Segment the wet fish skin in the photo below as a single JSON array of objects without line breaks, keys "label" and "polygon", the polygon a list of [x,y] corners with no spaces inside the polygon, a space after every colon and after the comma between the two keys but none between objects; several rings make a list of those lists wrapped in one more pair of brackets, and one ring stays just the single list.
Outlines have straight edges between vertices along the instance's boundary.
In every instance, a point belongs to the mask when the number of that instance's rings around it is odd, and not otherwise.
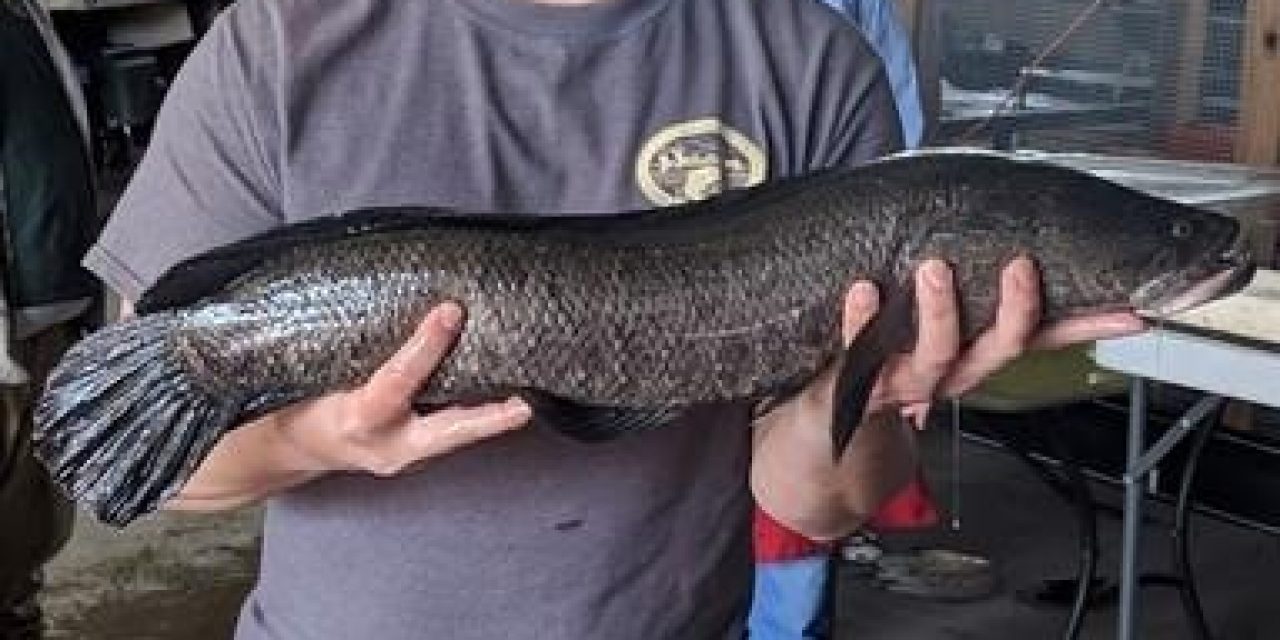
[{"label": "wet fish skin", "polygon": [[[952,162],[922,167],[887,164],[820,181],[801,192],[760,207],[757,214],[718,221],[716,232],[690,231],[687,240],[644,237],[673,230],[613,226],[614,239],[581,238],[558,230],[457,229],[361,234],[332,243],[294,247],[233,285],[222,298],[193,310],[182,322],[176,344],[208,373],[200,379],[212,389],[253,394],[266,381],[319,391],[360,382],[402,344],[427,308],[445,299],[461,301],[468,313],[468,329],[425,393],[425,400],[445,402],[460,395],[493,396],[495,391],[534,388],[583,403],[607,406],[675,406],[760,395],[807,376],[838,352],[838,312],[843,293],[855,278],[872,278],[891,290],[904,287],[922,257],[943,257],[956,271],[967,337],[988,324],[995,311],[1000,269],[1017,254],[1035,255],[1045,281],[1045,318],[1052,320],[1081,309],[1127,308],[1131,293],[1160,273],[1158,255],[1181,250],[1168,264],[1194,261],[1197,239],[1187,238],[1180,250],[1170,231],[1175,221],[1159,218],[1149,210],[1172,206],[1110,185],[1035,165],[988,165],[957,157]],[[1196,234],[1227,245],[1235,235],[1234,221],[1179,207],[1177,222],[1206,227]],[[1118,203],[1113,211],[1096,206],[1108,200]]]},{"label": "wet fish skin", "polygon": [[[77,345],[54,375],[37,411],[41,452],[60,482],[108,522],[123,523],[154,508],[176,489],[222,433],[252,414],[361,382],[404,342],[429,307],[443,300],[459,300],[468,312],[467,328],[422,395],[423,403],[438,404],[523,392],[577,406],[656,413],[702,403],[751,400],[795,391],[840,354],[840,301],[854,279],[874,279],[886,300],[908,300],[913,269],[926,257],[943,258],[955,268],[965,337],[975,336],[994,317],[1000,269],[1016,255],[1032,255],[1041,267],[1046,321],[1089,311],[1163,300],[1222,267],[1221,258],[1235,242],[1239,227],[1229,218],[1153,198],[1069,169],[984,154],[924,154],[782,181],[679,208],[606,217],[507,219],[422,209],[367,212],[292,227],[179,264],[142,298],[139,318]],[[890,328],[858,342],[841,375],[844,388],[864,387],[888,352],[909,347],[914,332],[909,304],[875,321]],[[847,402],[844,411],[860,418],[860,403]]]},{"label": "wet fish skin", "polygon": [[[763,288],[782,288],[781,273],[755,287],[745,286],[749,259],[742,235],[717,249],[714,241],[672,248],[622,246],[608,249],[582,244],[561,245],[533,234],[461,231],[447,234],[420,232],[366,235],[285,255],[234,289],[234,296],[183,315],[174,342],[203,373],[199,379],[216,392],[251,393],[268,380],[291,387],[323,390],[358,383],[400,346],[429,307],[445,299],[460,301],[467,311],[467,329],[424,393],[425,402],[442,402],[461,396],[484,397],[505,390],[532,388],[587,404],[642,407],[673,406],[751,396],[811,371],[838,350],[833,320],[834,304],[814,305],[818,287],[793,288],[765,309],[727,302],[759,294]],[[738,253],[705,270],[679,268],[709,248]],[[669,273],[654,273],[654,265],[671,265]],[[790,345],[769,336],[800,338]],[[306,265],[301,283],[294,265]],[[315,304],[319,300],[341,300],[341,304]]]}]

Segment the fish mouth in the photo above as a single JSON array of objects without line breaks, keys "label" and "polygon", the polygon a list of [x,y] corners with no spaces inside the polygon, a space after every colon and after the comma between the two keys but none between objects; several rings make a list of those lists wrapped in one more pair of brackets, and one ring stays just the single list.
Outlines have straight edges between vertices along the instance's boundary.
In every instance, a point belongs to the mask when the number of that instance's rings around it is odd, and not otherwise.
[{"label": "fish mouth", "polygon": [[1141,315],[1159,318],[1191,309],[1207,302],[1236,292],[1245,287],[1253,277],[1256,267],[1246,246],[1243,233],[1238,233],[1230,247],[1221,252],[1211,253],[1188,269],[1176,271],[1157,278],[1140,288],[1131,298],[1134,309]]}]

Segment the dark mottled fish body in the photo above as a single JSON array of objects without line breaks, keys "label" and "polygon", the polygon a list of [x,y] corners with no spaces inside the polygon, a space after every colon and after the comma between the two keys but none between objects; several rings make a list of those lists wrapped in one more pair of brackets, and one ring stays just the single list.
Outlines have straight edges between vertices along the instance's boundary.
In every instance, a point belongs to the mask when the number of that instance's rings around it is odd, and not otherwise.
[{"label": "dark mottled fish body", "polygon": [[[551,416],[582,416],[600,437],[640,426],[692,404],[750,400],[793,392],[839,355],[839,313],[844,293],[855,278],[875,279],[888,300],[910,300],[910,273],[922,257],[943,257],[957,269],[966,336],[977,333],[993,316],[1000,268],[1019,253],[1035,256],[1044,277],[1046,319],[1103,308],[1161,309],[1212,276],[1241,272],[1235,221],[1139,193],[1072,170],[985,154],[942,153],[901,156],[862,167],[789,179],[678,208],[600,217],[494,217],[427,209],[370,210],[297,225],[199,256],[174,268],[140,300],[138,318],[104,330],[75,347],[52,377],[38,410],[40,451],[64,486],[108,522],[123,523],[154,508],[177,488],[223,432],[251,415],[303,398],[359,384],[405,341],[431,304],[459,300],[468,311],[467,329],[421,397],[434,405],[524,392]],[[898,315],[887,313],[842,369],[842,387],[858,398],[844,409],[859,418],[866,385],[888,350],[909,346],[909,305]]]}]

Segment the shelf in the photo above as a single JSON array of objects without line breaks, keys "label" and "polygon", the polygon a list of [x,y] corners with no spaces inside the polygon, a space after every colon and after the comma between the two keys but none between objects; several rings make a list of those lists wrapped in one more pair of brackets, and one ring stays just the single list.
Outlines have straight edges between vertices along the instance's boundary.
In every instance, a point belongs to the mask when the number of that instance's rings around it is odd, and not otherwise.
[{"label": "shelf", "polygon": [[148,5],[171,4],[180,4],[169,0],[40,0],[47,10],[54,11],[86,11]]}]

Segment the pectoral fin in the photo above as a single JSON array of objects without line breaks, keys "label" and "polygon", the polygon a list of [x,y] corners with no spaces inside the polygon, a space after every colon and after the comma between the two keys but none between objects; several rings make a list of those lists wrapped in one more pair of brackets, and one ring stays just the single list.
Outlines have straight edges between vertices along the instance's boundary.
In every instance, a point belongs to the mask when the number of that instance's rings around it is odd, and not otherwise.
[{"label": "pectoral fin", "polygon": [[889,356],[905,348],[913,335],[913,313],[914,293],[911,287],[899,287],[869,323],[846,348],[834,391],[831,430],[834,459],[838,460],[844,453],[863,419],[869,397],[881,369]]}]

